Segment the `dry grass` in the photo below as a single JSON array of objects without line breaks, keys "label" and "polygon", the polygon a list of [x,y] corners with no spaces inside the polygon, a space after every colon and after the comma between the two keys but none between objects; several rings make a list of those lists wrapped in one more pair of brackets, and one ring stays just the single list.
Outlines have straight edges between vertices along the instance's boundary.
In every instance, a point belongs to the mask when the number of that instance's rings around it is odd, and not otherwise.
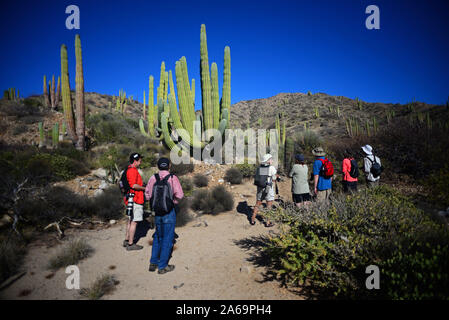
[{"label": "dry grass", "polygon": [[58,270],[59,268],[64,267],[71,265],[76,265],[80,261],[92,255],[94,249],[87,243],[85,239],[77,239],[72,241],[60,250],[58,254],[51,258],[49,262],[48,268],[54,271]]},{"label": "dry grass", "polygon": [[98,277],[92,285],[91,287],[87,288],[82,288],[80,291],[80,295],[90,300],[97,300],[101,298],[101,297],[114,291],[117,284],[119,284],[114,275],[105,274]]}]

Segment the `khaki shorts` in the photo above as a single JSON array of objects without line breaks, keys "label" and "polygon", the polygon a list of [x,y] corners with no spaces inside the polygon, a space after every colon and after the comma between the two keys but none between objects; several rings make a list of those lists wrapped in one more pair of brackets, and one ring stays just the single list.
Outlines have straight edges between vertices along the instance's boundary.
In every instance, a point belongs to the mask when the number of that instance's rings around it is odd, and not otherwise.
[{"label": "khaki shorts", "polygon": [[262,200],[270,201],[274,201],[275,195],[274,188],[272,185],[271,187],[261,188],[262,187],[257,187],[257,193],[256,197],[257,201],[264,201]]},{"label": "khaki shorts", "polygon": [[138,204],[134,203],[133,206],[133,212],[132,216],[128,216],[131,221],[132,218],[132,221],[137,222],[143,221],[143,204]]},{"label": "khaki shorts", "polygon": [[326,190],[321,190],[323,191],[318,190],[317,193],[316,200],[319,202],[328,200],[329,197],[332,191],[332,189],[328,189]]}]

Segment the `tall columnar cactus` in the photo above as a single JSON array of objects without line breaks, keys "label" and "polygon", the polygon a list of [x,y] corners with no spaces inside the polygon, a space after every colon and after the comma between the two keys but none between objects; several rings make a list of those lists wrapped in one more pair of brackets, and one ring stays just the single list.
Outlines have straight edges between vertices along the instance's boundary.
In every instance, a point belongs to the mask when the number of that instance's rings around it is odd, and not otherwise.
[{"label": "tall columnar cactus", "polygon": [[154,137],[155,134],[154,129],[154,114],[155,116],[154,107],[154,94],[153,90],[154,86],[154,80],[153,76],[149,76],[149,85],[148,106],[148,133],[150,137]]},{"label": "tall columnar cactus", "polygon": [[38,123],[39,137],[39,146],[38,144],[39,148],[40,148],[44,146],[44,142],[45,136],[44,134],[43,123],[41,122]]},{"label": "tall columnar cactus", "polygon": [[143,120],[146,120],[146,94],[144,89],[143,94],[143,115],[142,113]]},{"label": "tall columnar cactus", "polygon": [[55,123],[52,130],[52,144],[53,148],[57,148],[59,141],[59,124],[57,123]]},{"label": "tall columnar cactus", "polygon": [[48,107],[50,104],[48,92],[47,82],[46,77],[46,75],[44,75],[43,78],[43,88],[44,104],[45,107]]},{"label": "tall columnar cactus", "polygon": [[204,123],[205,130],[212,129],[214,124],[212,99],[211,94],[211,82],[209,68],[208,54],[207,43],[206,28],[204,24],[201,25],[200,44],[200,69],[201,77],[202,99],[202,108]]},{"label": "tall columnar cactus", "polygon": [[294,141],[289,136],[287,139],[286,137],[285,143],[284,154],[285,152],[284,160],[284,164],[286,171],[288,172],[287,170],[290,170],[291,167],[293,162],[294,150]]},{"label": "tall columnar cactus", "polygon": [[52,109],[55,109],[55,103],[56,105],[55,99],[56,101],[55,86],[55,78],[53,74],[50,88],[50,97],[51,105]]},{"label": "tall columnar cactus", "polygon": [[60,77],[58,77],[57,88],[56,87],[55,100],[55,110],[58,107],[60,99],[61,91]]},{"label": "tall columnar cactus", "polygon": [[75,37],[75,43],[76,65],[76,110],[77,114],[76,119],[76,131],[78,136],[77,149],[81,150],[85,150],[85,116],[86,108],[85,110],[84,91],[84,81],[82,61],[82,51],[80,37],[78,34]]},{"label": "tall columnar cactus", "polygon": [[61,47],[61,84],[62,98],[63,108],[65,120],[67,127],[68,134],[73,143],[77,142],[78,138],[76,134],[74,118],[72,107],[72,103],[71,96],[69,80],[68,67],[67,47],[64,43]]},{"label": "tall columnar cactus", "polygon": [[[182,57],[175,63],[176,91],[171,70],[167,72],[165,68],[165,62],[161,64],[160,82],[157,92],[158,126],[157,130],[160,134],[160,139],[164,139],[167,146],[172,149],[189,153],[192,148],[204,148],[207,143],[211,141],[212,137],[210,131],[206,137],[204,132],[209,129],[218,129],[222,134],[229,124],[230,90],[230,47],[225,47],[225,65],[223,91],[223,95],[220,106],[217,65],[213,63],[211,67],[212,74],[209,73],[209,67],[207,49],[207,42],[204,25],[201,25],[201,41],[200,45],[201,61],[200,67],[202,98],[202,115],[195,113],[195,81],[189,79],[186,58]],[[150,96],[153,92],[152,80],[150,80]],[[153,100],[151,95],[149,105]],[[178,98],[179,112],[176,97]]]},{"label": "tall columnar cactus", "polygon": [[231,100],[231,64],[230,47],[226,46],[224,50],[224,60],[223,81],[223,85],[221,105],[221,110],[227,109],[228,111],[228,126],[230,122]]}]

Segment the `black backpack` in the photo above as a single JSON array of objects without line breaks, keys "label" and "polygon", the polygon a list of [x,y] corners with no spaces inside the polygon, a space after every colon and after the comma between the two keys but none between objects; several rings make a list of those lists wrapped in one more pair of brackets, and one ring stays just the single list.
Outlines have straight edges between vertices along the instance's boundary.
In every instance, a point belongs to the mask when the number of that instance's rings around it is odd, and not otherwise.
[{"label": "black backpack", "polygon": [[257,168],[254,181],[254,185],[259,186],[257,187],[265,188],[268,184],[269,166],[266,166],[262,165]]},{"label": "black backpack", "polygon": [[352,178],[358,178],[359,174],[359,170],[357,162],[355,159],[351,159],[353,160],[350,160],[351,165],[350,169],[349,174]]},{"label": "black backpack", "polygon": [[374,154],[373,155],[374,161],[373,161],[367,157],[367,158],[372,164],[370,171],[370,172],[373,176],[375,178],[379,177],[382,172],[383,168],[382,167],[376,160],[376,158]]},{"label": "black backpack", "polygon": [[119,181],[119,188],[123,195],[129,194],[128,193],[131,189],[131,188],[128,181],[127,176],[127,172],[128,168],[126,168],[123,172]]},{"label": "black backpack", "polygon": [[170,185],[167,180],[173,175],[169,173],[164,179],[160,180],[159,174],[155,174],[156,181],[153,187],[152,194],[150,200],[150,204],[151,208],[157,216],[162,216],[171,212],[174,207],[173,197],[173,193]]}]

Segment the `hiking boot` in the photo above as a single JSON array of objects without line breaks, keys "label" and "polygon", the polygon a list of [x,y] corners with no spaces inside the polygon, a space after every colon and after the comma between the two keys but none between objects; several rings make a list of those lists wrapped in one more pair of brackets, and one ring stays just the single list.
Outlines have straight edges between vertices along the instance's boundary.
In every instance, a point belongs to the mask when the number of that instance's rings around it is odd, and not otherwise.
[{"label": "hiking boot", "polygon": [[134,243],[132,245],[128,245],[126,248],[126,250],[130,251],[131,250],[139,250],[143,249],[143,246],[138,245]]},{"label": "hiking boot", "polygon": [[174,265],[167,265],[165,268],[161,269],[158,270],[158,274],[164,274],[168,272],[172,271],[176,268],[175,267]]},{"label": "hiking boot", "polygon": [[149,270],[150,272],[154,272],[157,268],[157,264],[151,264],[150,262]]}]

